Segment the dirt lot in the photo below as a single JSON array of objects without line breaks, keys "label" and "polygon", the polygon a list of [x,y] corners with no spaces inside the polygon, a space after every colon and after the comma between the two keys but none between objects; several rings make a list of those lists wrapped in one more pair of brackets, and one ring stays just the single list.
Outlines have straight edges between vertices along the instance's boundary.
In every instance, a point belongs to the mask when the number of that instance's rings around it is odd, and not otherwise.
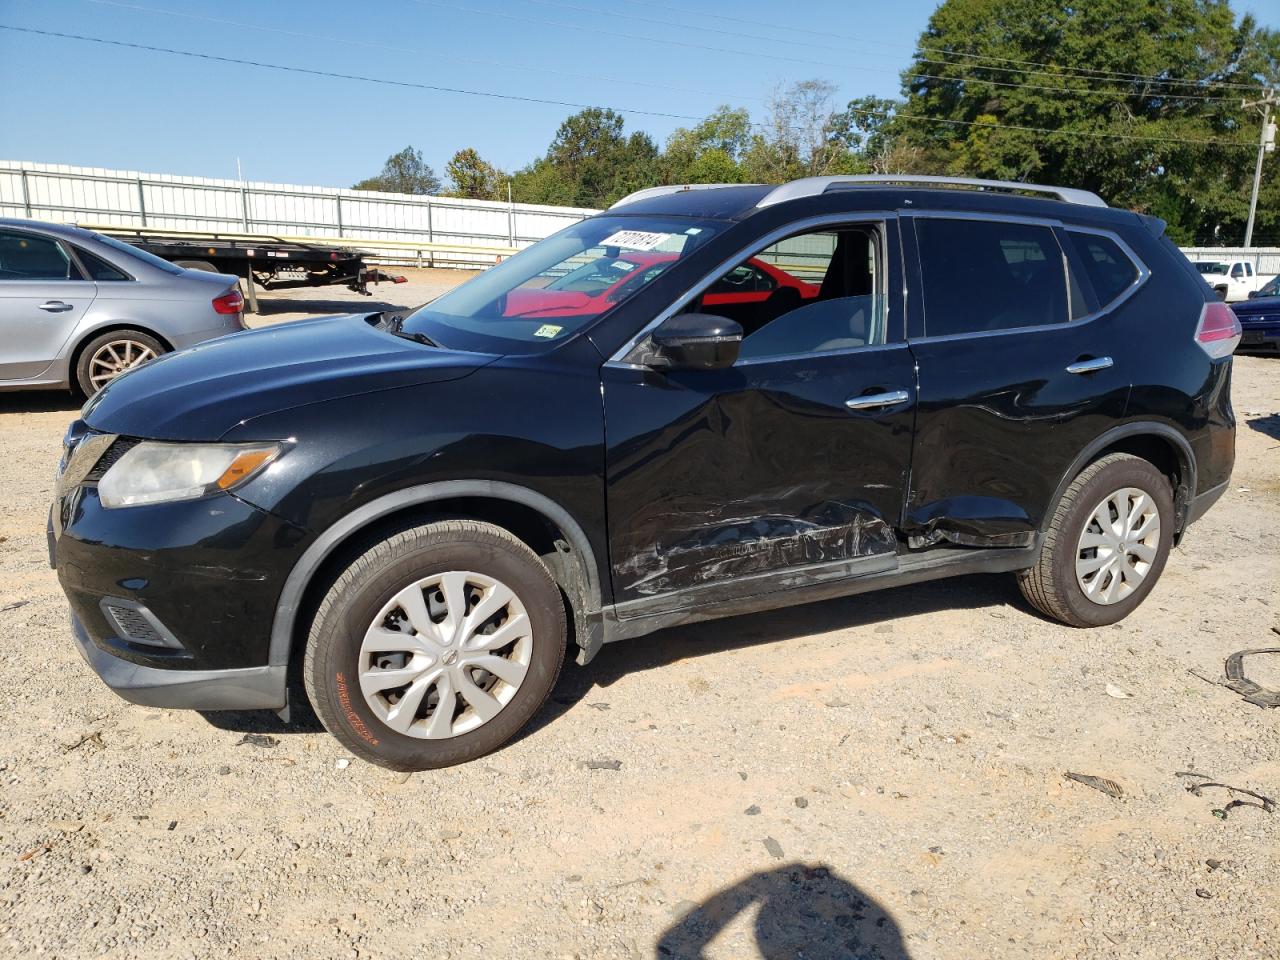
[{"label": "dirt lot", "polygon": [[258,327],[320,314],[382,311],[403,312],[421,305],[475,274],[469,271],[446,269],[421,269],[386,267],[385,272],[406,278],[407,282],[400,284],[385,283],[369,284],[369,296],[360,295],[340,286],[320,288],[303,288],[263,293],[259,291],[260,313],[245,317],[249,326]]},{"label": "dirt lot", "polygon": [[[669,631],[605,650],[589,668],[570,667],[528,735],[480,763],[428,774],[396,775],[352,760],[309,719],[286,727],[269,714],[202,715],[129,706],[106,690],[74,651],[57,582],[45,563],[44,523],[60,435],[76,407],[58,396],[0,396],[0,906],[0,955],[19,957],[426,957],[1009,958],[1016,957],[1255,958],[1280,956],[1280,815],[1230,803],[1222,788],[1191,794],[1185,770],[1280,799],[1280,712],[1262,710],[1212,682],[1233,650],[1274,645],[1280,593],[1280,359],[1237,359],[1238,462],[1230,493],[1189,535],[1147,603],[1124,625],[1086,633],[1047,623],[1028,610],[1009,576],[970,577]],[[416,276],[412,286],[378,288],[377,296],[295,294],[288,306],[306,310],[412,306],[455,277]],[[1124,789],[1120,800],[1063,777],[1067,771],[1106,776]],[[277,300],[263,320],[292,317]]]}]

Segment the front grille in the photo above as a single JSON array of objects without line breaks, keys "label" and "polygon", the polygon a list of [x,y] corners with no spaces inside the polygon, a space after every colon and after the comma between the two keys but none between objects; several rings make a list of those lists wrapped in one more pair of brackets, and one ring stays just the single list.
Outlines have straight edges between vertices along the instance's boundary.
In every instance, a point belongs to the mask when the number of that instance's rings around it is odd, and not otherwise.
[{"label": "front grille", "polygon": [[84,478],[85,482],[98,482],[109,468],[113,465],[127,452],[139,443],[139,440],[132,438],[118,437],[101,456]]}]

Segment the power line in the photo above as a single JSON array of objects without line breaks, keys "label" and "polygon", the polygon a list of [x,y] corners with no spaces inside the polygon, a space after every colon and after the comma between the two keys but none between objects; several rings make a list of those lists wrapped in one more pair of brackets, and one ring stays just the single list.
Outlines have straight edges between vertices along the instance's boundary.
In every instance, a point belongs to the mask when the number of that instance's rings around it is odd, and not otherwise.
[{"label": "power line", "polygon": [[[925,49],[918,45],[888,44],[853,35],[806,28],[793,25],[691,10],[666,4],[657,4],[647,0],[626,0],[631,3],[639,3],[650,9],[662,9],[686,15],[780,29],[828,39],[842,39],[864,44],[912,51],[913,57],[923,54],[945,57],[961,57],[1049,69],[1022,71],[1060,76],[1067,74],[1077,74],[1094,79],[1168,84],[1200,87],[1218,87],[1257,91],[1263,90],[1262,85],[1216,80],[1185,80],[1133,73],[1078,67],[1067,67],[1047,62],[998,57],[953,50]],[[931,63],[952,64],[949,60],[924,60]]]},{"label": "power line", "polygon": [[[411,0],[418,4],[478,15],[582,31],[623,39],[670,45],[753,58],[760,58],[844,70],[899,74],[897,69],[825,61],[704,44],[672,38],[649,36],[612,30],[591,24],[573,23],[494,10],[485,10],[440,0]],[[1117,90],[1085,90],[1048,85],[1040,85],[993,80],[979,77],[948,77],[922,73],[905,73],[906,78],[946,81],[965,80],[1009,88],[1033,89],[1084,96],[1109,97],[1118,100],[1143,99],[1173,99],[1235,102],[1237,98],[1200,95],[1175,96],[1163,93],[1139,93]],[[530,0],[530,2],[585,12],[595,12],[590,9],[554,0]],[[756,40],[772,40],[765,36],[718,30],[714,32]],[[667,25],[664,21],[624,14],[617,14],[628,19]],[[950,61],[928,61],[950,67],[958,66]],[[1011,69],[988,67],[986,69]]]},{"label": "power line", "polygon": [[[112,46],[183,56],[217,62],[252,66],[300,74],[464,95],[538,104],[587,109],[594,105],[569,101],[421,83],[277,64],[118,40],[4,24],[0,24],[1,29],[65,39],[78,40]],[[616,108],[621,112],[681,120],[700,121],[702,117],[635,108]]]},{"label": "power line", "polygon": [[[729,95],[715,92],[638,80],[578,73],[509,62],[463,57],[382,43],[377,41],[321,35],[186,12],[146,6],[114,0],[85,0],[85,2],[152,14],[158,14],[256,31],[306,39],[369,47],[489,67],[512,68],[589,81],[603,81],[682,93],[691,93],[725,100]],[[744,97],[761,102],[762,97]]]},{"label": "power line", "polygon": [[[483,91],[291,66],[97,37],[23,27],[0,23],[0,29],[64,39],[78,40],[112,46],[188,57],[216,62],[243,65],[313,76],[505,100],[586,109],[597,105],[489,91]],[[1112,139],[1128,141],[1235,147],[1253,147],[1250,143],[1237,141],[1149,136],[1081,131],[1070,131],[1010,124],[956,120],[882,111],[851,109],[857,115],[964,126],[980,126],[990,129],[1006,129],[1050,134],[1059,137]],[[700,122],[704,117],[641,109],[615,108],[618,112]]]}]

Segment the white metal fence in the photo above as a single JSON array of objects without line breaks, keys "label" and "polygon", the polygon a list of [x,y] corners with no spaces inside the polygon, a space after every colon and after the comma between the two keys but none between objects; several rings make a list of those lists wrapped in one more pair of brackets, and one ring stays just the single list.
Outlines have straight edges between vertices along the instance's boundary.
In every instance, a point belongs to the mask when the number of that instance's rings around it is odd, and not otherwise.
[{"label": "white metal fence", "polygon": [[485,265],[494,263],[495,254],[521,248],[595,212],[587,209],[494,202],[146,173],[24,162],[0,162],[0,215],[61,222],[208,233],[264,235],[341,241],[380,254],[379,259]]},{"label": "white metal fence", "polygon": [[[382,261],[475,266],[492,265],[496,257],[527,245],[593,213],[592,209],[518,204],[195,177],[0,160],[0,215],[60,222],[207,233],[268,235],[342,242],[371,251]],[[1260,276],[1280,274],[1280,248],[1184,247],[1188,258],[1251,259]]]}]

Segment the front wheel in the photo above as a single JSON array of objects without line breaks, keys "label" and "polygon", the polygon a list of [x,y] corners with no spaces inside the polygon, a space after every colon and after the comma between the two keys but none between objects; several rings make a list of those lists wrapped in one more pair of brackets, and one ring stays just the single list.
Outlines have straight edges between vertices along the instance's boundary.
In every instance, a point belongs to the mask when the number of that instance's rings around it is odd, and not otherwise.
[{"label": "front wheel", "polygon": [[501,747],[532,717],[551,691],[560,670],[566,646],[566,618],[561,593],[543,563],[525,544],[501,528],[473,521],[451,519],[409,529],[371,547],[340,575],[316,609],[305,653],[304,678],[308,695],[325,728],[355,754],[373,763],[396,770],[423,770],[469,761]]},{"label": "front wheel", "polygon": [[1126,454],[1111,454],[1089,465],[1071,484],[1058,505],[1044,539],[1036,565],[1018,574],[1019,585],[1025,598],[1042,613],[1069,625],[1080,627],[1101,626],[1121,621],[1143,601],[1161,575],[1172,544],[1174,521],[1173,495],[1168,479],[1148,461]]}]

